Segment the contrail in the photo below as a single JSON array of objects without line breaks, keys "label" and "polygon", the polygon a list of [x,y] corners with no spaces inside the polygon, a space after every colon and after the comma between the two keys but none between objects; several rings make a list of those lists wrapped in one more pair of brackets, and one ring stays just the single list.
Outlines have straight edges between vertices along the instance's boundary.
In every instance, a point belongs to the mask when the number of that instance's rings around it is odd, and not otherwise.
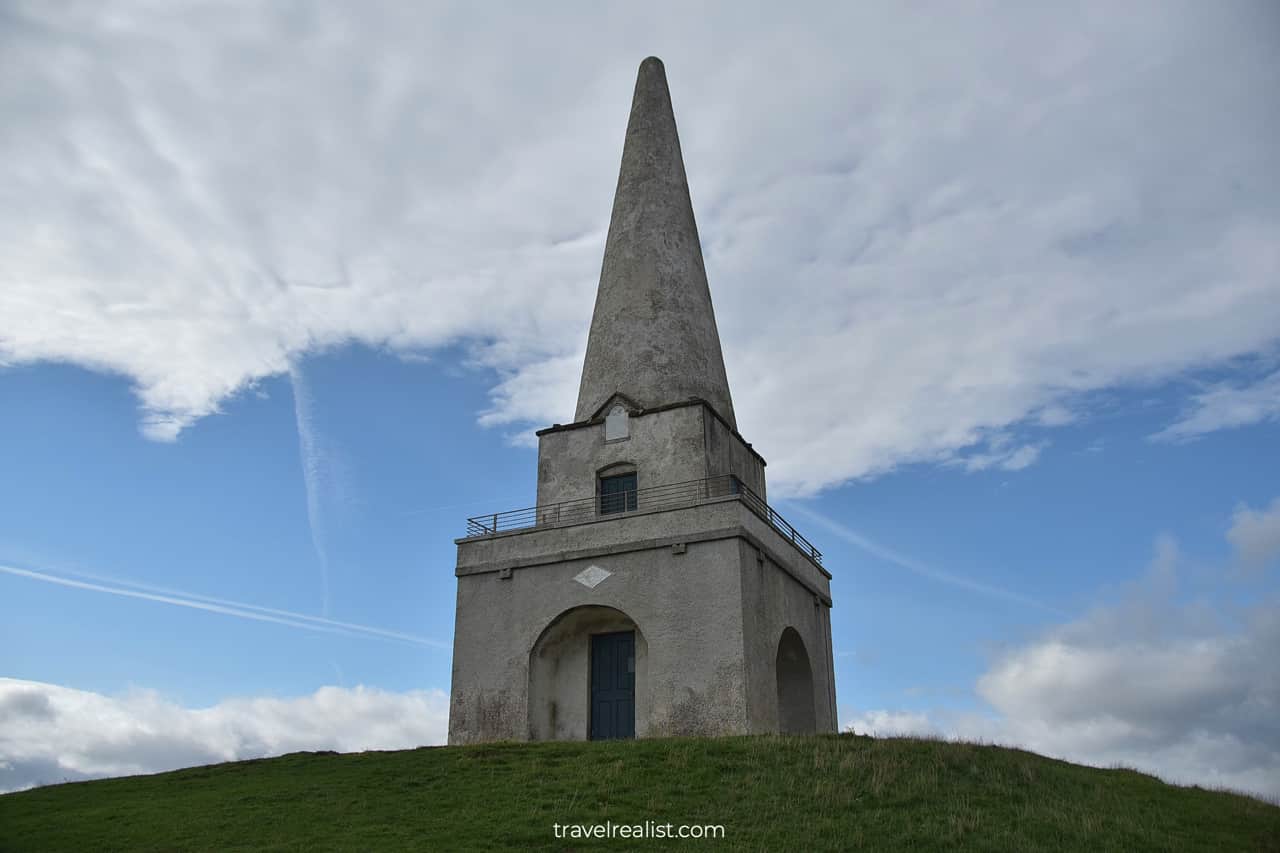
[{"label": "contrail", "polygon": [[1065,616],[1063,612],[1026,595],[939,570],[897,552],[872,540],[837,521],[802,505],[788,501],[788,507],[824,527],[840,538],[877,557],[926,578],[988,596],[1035,607],[1059,616]]},{"label": "contrail", "polygon": [[320,632],[359,637],[385,639],[433,648],[449,649],[448,643],[415,635],[289,611],[183,592],[126,581],[112,579],[116,585],[94,582],[0,564],[0,572],[58,585],[162,603]]},{"label": "contrail", "polygon": [[291,363],[289,371],[294,401],[296,427],[299,440],[299,450],[307,502],[308,525],[314,549],[319,562],[322,612],[327,617],[330,612],[329,577],[329,562],[324,540],[320,485],[321,472],[320,467],[321,455],[316,445],[312,421],[313,399],[300,367]]}]

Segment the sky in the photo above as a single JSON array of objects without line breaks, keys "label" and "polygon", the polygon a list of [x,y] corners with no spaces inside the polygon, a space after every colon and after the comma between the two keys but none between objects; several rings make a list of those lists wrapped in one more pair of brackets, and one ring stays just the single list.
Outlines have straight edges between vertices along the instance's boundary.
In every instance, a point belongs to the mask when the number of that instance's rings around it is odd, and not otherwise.
[{"label": "sky", "polygon": [[26,3],[0,2],[0,588],[0,790],[311,749],[399,748],[444,742],[448,709],[456,546],[467,516],[534,503],[537,428],[571,420],[636,68],[651,53],[665,60],[740,430],[768,460],[769,501],[827,555],[840,726],[865,734],[923,733],[1011,744],[1095,766],[1129,765],[1174,781],[1280,796],[1280,260],[1279,10],[1273,3],[849,4],[557,4],[497,11],[468,4]]}]

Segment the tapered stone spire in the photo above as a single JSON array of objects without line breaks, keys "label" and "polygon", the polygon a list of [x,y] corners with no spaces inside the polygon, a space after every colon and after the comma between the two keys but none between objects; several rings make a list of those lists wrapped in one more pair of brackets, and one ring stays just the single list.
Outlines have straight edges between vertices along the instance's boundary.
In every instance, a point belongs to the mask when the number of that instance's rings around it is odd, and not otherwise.
[{"label": "tapered stone spire", "polygon": [[702,397],[736,429],[736,423],[663,63],[654,56],[643,60],[638,73],[574,419],[581,422],[593,416],[618,392],[645,408]]}]

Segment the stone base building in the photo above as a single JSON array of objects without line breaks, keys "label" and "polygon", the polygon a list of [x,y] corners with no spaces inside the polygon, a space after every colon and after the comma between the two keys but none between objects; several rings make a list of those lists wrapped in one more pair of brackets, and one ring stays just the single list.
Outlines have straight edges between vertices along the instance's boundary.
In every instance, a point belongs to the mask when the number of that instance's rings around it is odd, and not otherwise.
[{"label": "stone base building", "polygon": [[663,66],[649,57],[639,70],[574,422],[539,431],[537,507],[469,518],[467,537],[458,540],[457,597],[449,733],[452,744],[500,740],[572,740],[675,735],[830,732],[837,726],[830,624],[830,577],[817,550],[766,504],[765,461],[738,433]]}]

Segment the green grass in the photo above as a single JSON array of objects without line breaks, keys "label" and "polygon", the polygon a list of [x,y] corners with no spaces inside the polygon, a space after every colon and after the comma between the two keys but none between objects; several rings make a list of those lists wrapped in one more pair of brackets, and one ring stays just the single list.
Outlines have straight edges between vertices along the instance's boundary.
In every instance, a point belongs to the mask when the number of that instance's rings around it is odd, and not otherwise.
[{"label": "green grass", "polygon": [[662,840],[574,840],[554,838],[552,823],[624,823],[721,824],[725,840],[684,843],[691,848],[738,850],[1149,850],[1280,850],[1280,806],[1228,792],[1171,786],[1135,771],[1087,768],[1012,749],[954,742],[841,736],[650,740],[598,743],[503,744],[358,754],[306,753],[145,776],[55,785],[0,797],[0,848],[7,851],[280,850],[664,849],[672,844]]}]

